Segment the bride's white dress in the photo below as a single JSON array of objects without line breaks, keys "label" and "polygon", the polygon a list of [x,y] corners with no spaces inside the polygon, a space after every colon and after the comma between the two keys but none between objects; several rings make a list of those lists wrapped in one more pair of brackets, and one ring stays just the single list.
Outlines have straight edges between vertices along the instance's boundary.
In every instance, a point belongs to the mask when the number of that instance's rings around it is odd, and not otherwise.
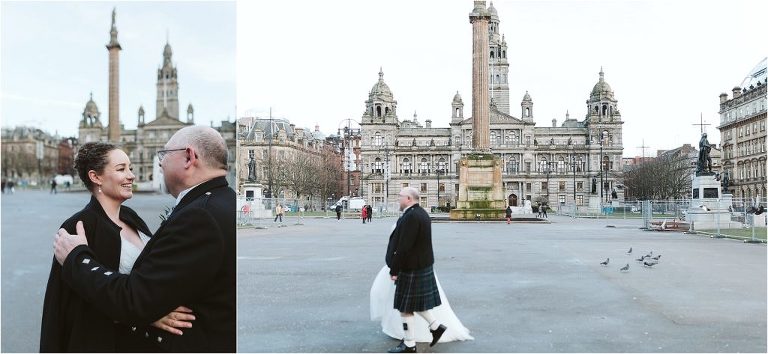
[{"label": "bride's white dress", "polygon": [[[401,340],[404,336],[403,325],[400,314],[393,306],[394,302],[395,286],[389,274],[389,268],[385,265],[377,275],[371,288],[370,297],[370,312],[372,321],[380,320],[383,332],[393,338]],[[474,339],[453,312],[446,296],[435,273],[437,285],[440,293],[441,305],[432,309],[433,316],[437,322],[445,325],[447,329],[440,339],[439,343],[461,340],[461,341]],[[414,314],[414,337],[416,342],[431,342],[432,338],[427,322],[420,316]]]}]

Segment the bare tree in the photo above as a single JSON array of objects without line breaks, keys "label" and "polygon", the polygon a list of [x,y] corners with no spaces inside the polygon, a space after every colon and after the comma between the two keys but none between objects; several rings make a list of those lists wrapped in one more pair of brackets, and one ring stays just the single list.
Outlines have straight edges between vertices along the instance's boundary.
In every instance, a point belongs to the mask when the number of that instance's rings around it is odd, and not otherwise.
[{"label": "bare tree", "polygon": [[691,187],[691,176],[694,171],[689,158],[684,155],[663,155],[654,160],[646,162],[624,173],[624,180],[626,191],[627,199],[647,200],[651,199],[658,200],[686,198]]}]

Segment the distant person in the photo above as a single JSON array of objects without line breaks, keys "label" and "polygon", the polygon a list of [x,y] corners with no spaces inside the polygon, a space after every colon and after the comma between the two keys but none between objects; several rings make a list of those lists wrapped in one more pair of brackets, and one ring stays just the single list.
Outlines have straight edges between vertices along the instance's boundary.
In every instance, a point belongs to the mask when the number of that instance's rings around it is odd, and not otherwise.
[{"label": "distant person", "polygon": [[512,211],[511,206],[508,205],[505,211],[506,216],[507,224],[510,224],[511,220]]},{"label": "distant person", "polygon": [[542,212],[544,218],[548,218],[547,213],[548,206],[545,204],[544,204],[540,207],[540,211]]},{"label": "distant person", "polygon": [[8,188],[10,190],[10,194],[14,194],[15,190],[14,188],[15,186],[15,182],[12,180],[8,180],[6,188]]},{"label": "distant person", "polygon": [[282,224],[283,220],[283,217],[284,209],[281,204],[279,204],[275,207],[275,212],[276,214],[275,218],[273,222],[277,222],[278,218]]},{"label": "distant person", "polygon": [[5,193],[7,181],[4,179],[2,179],[2,189],[1,191],[3,195]]},{"label": "distant person", "polygon": [[364,205],[361,211],[362,223],[365,224],[368,217],[368,210],[367,205]]},{"label": "distant person", "polygon": [[367,211],[368,222],[370,223],[372,220],[373,209],[371,205],[368,205],[367,207],[368,213]]},{"label": "distant person", "polygon": [[57,194],[57,183],[54,177],[51,181],[51,187],[50,194]]},{"label": "distant person", "polygon": [[336,204],[335,209],[335,210],[337,217],[337,221],[339,221],[341,217],[342,210],[342,206],[340,204]]}]

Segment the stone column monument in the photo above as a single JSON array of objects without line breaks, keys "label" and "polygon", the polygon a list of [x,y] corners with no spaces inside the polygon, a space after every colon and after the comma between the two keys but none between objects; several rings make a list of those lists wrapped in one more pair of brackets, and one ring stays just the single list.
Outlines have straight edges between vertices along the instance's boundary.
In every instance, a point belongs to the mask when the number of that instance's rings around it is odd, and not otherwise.
[{"label": "stone column monument", "polygon": [[109,53],[109,80],[108,99],[109,103],[108,112],[108,142],[119,142],[121,132],[119,116],[119,53],[121,47],[117,39],[118,32],[116,28],[115,20],[116,12],[113,8],[112,17],[112,22],[110,34],[110,41],[106,46]]},{"label": "stone column monument", "polygon": [[459,165],[459,192],[457,208],[450,211],[450,218],[457,220],[500,220],[504,218],[506,203],[502,188],[502,162],[491,153],[490,146],[490,107],[488,87],[489,73],[489,39],[488,24],[491,16],[485,5],[485,1],[474,1],[474,8],[469,17],[473,30],[473,65],[472,69],[473,135],[472,140],[473,152],[460,160]]}]

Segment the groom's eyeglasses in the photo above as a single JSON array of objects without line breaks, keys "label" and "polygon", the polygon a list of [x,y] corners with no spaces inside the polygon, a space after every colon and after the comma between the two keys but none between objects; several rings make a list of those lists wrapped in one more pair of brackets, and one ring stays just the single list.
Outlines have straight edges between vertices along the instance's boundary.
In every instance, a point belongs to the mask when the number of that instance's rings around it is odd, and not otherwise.
[{"label": "groom's eyeglasses", "polygon": [[160,162],[164,159],[167,154],[172,152],[179,151],[184,151],[187,149],[185,148],[181,148],[179,149],[174,149],[158,150],[156,154],[157,154],[158,158],[158,162]]}]

